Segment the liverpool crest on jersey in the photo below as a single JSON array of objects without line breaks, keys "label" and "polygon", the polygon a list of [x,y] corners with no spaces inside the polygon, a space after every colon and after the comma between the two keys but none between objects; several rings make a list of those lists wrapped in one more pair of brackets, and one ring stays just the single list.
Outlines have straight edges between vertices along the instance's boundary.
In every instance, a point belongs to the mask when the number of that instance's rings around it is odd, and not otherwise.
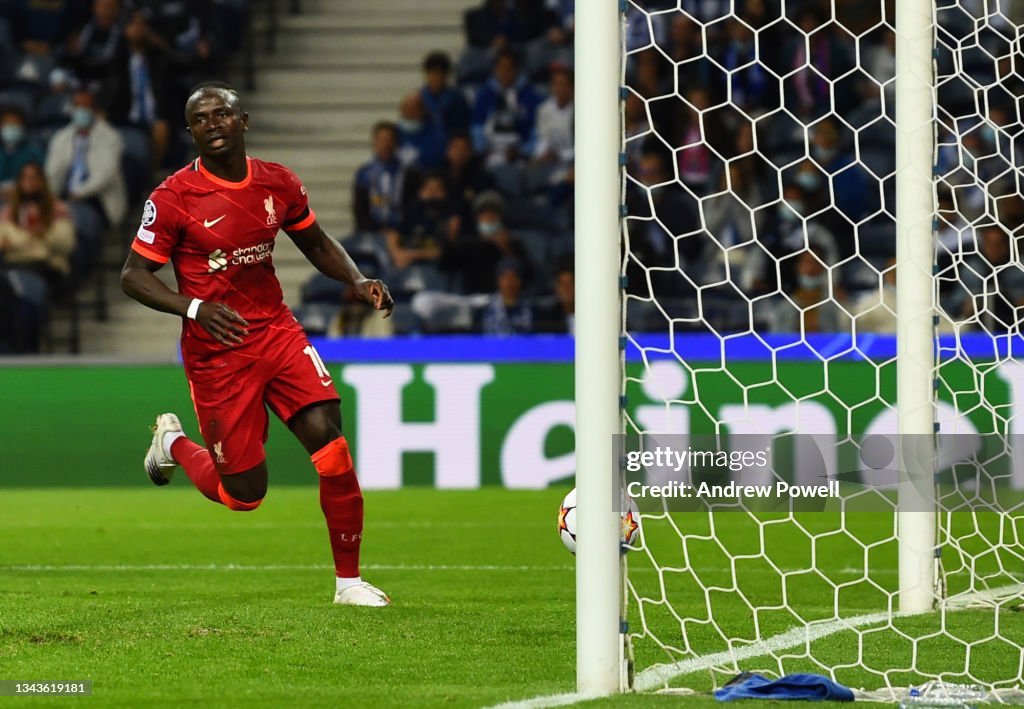
[{"label": "liverpool crest on jersey", "polygon": [[264,200],[264,206],[267,213],[266,222],[268,226],[274,225],[278,223],[276,212],[272,196],[267,196]]}]

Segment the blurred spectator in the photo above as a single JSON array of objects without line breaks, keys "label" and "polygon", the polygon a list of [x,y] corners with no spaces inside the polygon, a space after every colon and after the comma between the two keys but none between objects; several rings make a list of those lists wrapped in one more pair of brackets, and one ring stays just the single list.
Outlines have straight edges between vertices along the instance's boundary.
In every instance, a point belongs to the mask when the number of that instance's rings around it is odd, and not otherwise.
[{"label": "blurred spectator", "polygon": [[503,222],[504,199],[494,191],[481,193],[474,204],[476,234],[462,238],[451,238],[444,244],[439,263],[441,270],[449,274],[457,285],[460,292],[467,294],[490,293],[495,290],[495,268],[502,259],[512,259],[520,263],[521,277],[528,280],[530,275],[528,255],[525,248]]},{"label": "blurred spectator", "polygon": [[546,14],[544,21],[546,29],[542,35],[529,42],[526,47],[526,70],[532,81],[541,82],[549,79],[549,72],[556,66],[571,67],[574,60],[573,46],[575,13],[575,0],[545,0],[544,5]]},{"label": "blurred spectator", "polygon": [[75,245],[74,230],[66,205],[53,198],[40,165],[36,163],[27,163],[19,172],[11,199],[0,213],[0,254],[9,267],[8,274],[21,309],[25,316],[22,328],[28,349],[36,352],[39,348],[42,328],[48,317],[48,306],[51,287],[59,286],[70,272],[70,257]]},{"label": "blurred spectator", "polygon": [[1012,257],[1009,236],[1001,226],[992,224],[980,230],[977,253],[969,256],[957,265],[960,283],[950,297],[945,299],[947,310],[954,318],[968,320],[970,325],[992,333],[1010,331],[1019,332],[1022,309],[1024,305],[1024,273],[1019,260]]},{"label": "blurred spectator", "polygon": [[23,56],[16,73],[18,79],[25,82],[44,83],[55,64],[59,59],[64,42],[74,27],[80,26],[82,4],[87,14],[89,5],[68,0],[51,0],[44,2],[36,0],[12,0],[12,21],[15,37],[19,41]]},{"label": "blurred spectator", "polygon": [[67,205],[53,197],[40,164],[33,162],[23,166],[19,172],[12,195],[0,214],[0,250],[8,267],[33,270],[51,283],[59,282],[70,274],[71,267],[70,258],[75,246],[74,228]]},{"label": "blurred spectator", "polygon": [[118,69],[111,78],[109,96],[110,117],[115,124],[135,128],[142,131],[146,139],[149,155],[139,154],[141,149],[134,149],[136,159],[142,161],[148,156],[152,170],[158,168],[163,162],[169,148],[171,137],[170,125],[171,115],[170,99],[173,94],[168,88],[166,64],[160,57],[144,21],[139,14],[135,14],[128,22],[124,30],[126,44]]},{"label": "blurred spectator", "polygon": [[417,92],[406,95],[400,103],[398,124],[401,134],[401,148],[400,152],[403,162],[416,165],[427,170],[437,169],[443,161],[446,147],[446,143],[444,127],[429,120],[421,94]]},{"label": "blurred spectator", "polygon": [[680,88],[694,85],[705,86],[711,84],[713,72],[717,71],[714,64],[703,50],[703,37],[700,26],[688,14],[679,13],[672,15],[668,39],[663,46],[667,47],[671,59],[677,63],[677,72]]},{"label": "blurred spectator", "polygon": [[938,226],[936,238],[936,247],[938,266],[942,268],[949,266],[955,258],[964,253],[972,253],[975,249],[975,234],[973,228],[964,217],[957,203],[951,190],[939,188],[937,192],[937,204]]},{"label": "blurred spectator", "polygon": [[755,243],[765,223],[765,210],[755,208],[761,205],[762,199],[758,185],[751,180],[739,164],[733,162],[727,170],[722,172],[717,192],[701,201],[701,207],[706,228],[715,243],[709,244],[710,252],[705,260],[705,270],[701,282],[708,284],[730,280],[750,296],[761,287],[763,278],[761,271],[765,261],[763,250]]},{"label": "blurred spectator", "polygon": [[519,47],[541,35],[550,21],[550,16],[544,11],[543,0],[484,0],[481,7],[467,11],[464,17],[465,31],[467,43],[472,47],[487,48],[498,53],[510,47]]},{"label": "blurred spectator", "polygon": [[[667,266],[678,267],[682,273],[701,256],[704,241],[693,237],[698,224],[696,203],[672,177],[661,152],[647,152],[642,155],[637,173],[629,183],[627,190],[627,202],[630,232],[630,249],[639,261],[646,266]],[[639,277],[630,279],[631,283],[639,283],[646,279]],[[677,285],[682,286],[682,279],[675,278]]]},{"label": "blurred spectator", "polygon": [[407,200],[410,178],[409,170],[397,157],[400,134],[396,125],[389,122],[378,122],[371,130],[373,158],[357,170],[354,181],[352,202],[357,232],[381,232],[386,229],[395,229],[401,225],[402,206]]},{"label": "blurred spectator", "polygon": [[776,331],[801,333],[822,332],[843,332],[849,330],[848,315],[842,305],[846,298],[835,283],[826,264],[826,254],[821,247],[813,244],[791,257],[794,262],[795,287],[776,299],[772,316],[772,329]]},{"label": "blurred spectator", "polygon": [[727,91],[723,92],[734,104],[742,109],[765,107],[771,94],[777,95],[777,81],[772,78],[765,65],[766,59],[765,53],[771,50],[770,46],[756,46],[754,33],[748,27],[734,17],[726,21],[726,35],[720,51],[722,67],[726,70]]},{"label": "blurred spectator", "polygon": [[494,180],[483,167],[480,158],[473,153],[471,139],[467,133],[453,135],[448,144],[442,173],[447,181],[447,190],[454,213],[460,217],[463,231],[472,229],[474,216],[473,205],[478,195],[493,188]]},{"label": "blurred spectator", "polygon": [[435,127],[440,127],[446,139],[457,133],[468,131],[470,120],[469,107],[462,92],[450,85],[451,62],[446,52],[434,51],[427,55],[423,63],[424,83],[419,92],[430,124]]},{"label": "blurred spectator", "polygon": [[488,165],[498,165],[516,161],[522,155],[531,155],[535,136],[536,112],[541,100],[536,91],[521,74],[517,55],[508,49],[499,53],[495,63],[493,77],[478,90],[472,116],[472,131],[475,149],[485,155]]},{"label": "blurred spectator", "polygon": [[195,83],[192,73],[210,58],[212,50],[209,36],[212,18],[212,3],[205,0],[177,0],[173,2],[162,0],[131,0],[133,9],[144,22],[147,43],[157,49],[178,74],[185,88]]},{"label": "blurred spectator", "polygon": [[896,70],[895,55],[896,33],[887,27],[881,30],[882,42],[869,47],[866,57],[865,68],[868,74],[874,80],[866,82],[869,95],[877,96],[884,92],[885,106],[889,115],[894,117],[895,99],[895,79]]},{"label": "blurred spectator", "polygon": [[46,162],[46,175],[53,192],[69,202],[76,225],[82,226],[90,222],[98,226],[96,238],[102,230],[119,225],[124,218],[127,206],[125,188],[121,171],[122,139],[98,111],[94,94],[88,91],[78,91],[74,97],[70,124],[56,132],[49,143]]},{"label": "blurred spectator", "polygon": [[856,161],[852,154],[843,150],[837,123],[833,118],[827,118],[817,123],[811,133],[811,156],[830,178],[831,184],[831,194],[839,211],[851,220],[857,221],[870,211],[877,207],[876,203],[868,200],[868,177],[862,165]]},{"label": "blurred spectator", "polygon": [[399,292],[412,292],[440,287],[436,264],[441,252],[441,246],[445,241],[456,237],[459,231],[459,220],[452,210],[447,198],[446,186],[443,177],[435,173],[425,177],[420,186],[417,197],[409,206],[399,229],[387,231],[387,246],[391,261],[396,272],[391,281],[391,288]]},{"label": "blurred spectator", "polygon": [[566,167],[572,163],[574,155],[574,90],[572,73],[563,68],[555,68],[551,73],[549,98],[540,105],[537,112],[536,143],[533,157],[544,162],[553,162]]},{"label": "blurred spectator", "polygon": [[120,0],[95,0],[92,4],[92,15],[84,27],[71,38],[68,44],[67,63],[73,70],[78,79],[84,83],[97,85],[106,84],[124,60],[124,18]]},{"label": "blurred spectator", "polygon": [[554,300],[542,303],[538,302],[535,310],[534,323],[536,332],[562,333],[575,334],[575,281],[573,265],[570,261],[559,265],[554,274]]},{"label": "blurred spectator", "polygon": [[533,330],[532,312],[529,301],[523,294],[523,280],[522,265],[513,259],[504,259],[498,264],[497,273],[498,291],[492,297],[482,315],[482,330],[484,334],[495,335],[506,335],[528,333]]},{"label": "blurred spectator", "polygon": [[708,188],[713,168],[717,167],[719,161],[713,156],[711,146],[716,143],[710,134],[717,133],[711,121],[705,121],[705,116],[710,104],[710,96],[708,90],[703,88],[693,88],[686,92],[686,106],[678,129],[679,133],[676,144],[678,148],[676,155],[680,180],[698,193]]},{"label": "blurred spectator", "polygon": [[848,43],[836,38],[833,24],[815,5],[808,3],[799,10],[796,17],[796,23],[801,32],[788,33],[791,38],[776,67],[777,73],[786,76],[786,105],[795,115],[808,119],[820,117],[833,108],[840,113],[858,98],[856,91],[836,92],[834,81],[849,74],[854,66]]},{"label": "blurred spectator", "polygon": [[[895,334],[897,328],[896,305],[896,262],[894,258],[888,260],[881,275],[881,288],[868,290],[859,296],[850,307],[851,314],[855,319],[856,333],[882,333]],[[937,313],[938,318],[936,328],[939,333],[952,333],[956,331],[956,326],[944,309],[940,309]]]},{"label": "blurred spectator", "polygon": [[5,108],[0,113],[0,198],[14,186],[14,180],[23,166],[29,163],[42,163],[44,159],[43,150],[28,140],[26,120],[24,114],[16,108]]},{"label": "blurred spectator", "polygon": [[49,72],[49,90],[39,100],[35,113],[36,123],[41,126],[52,127],[64,125],[70,118],[74,96],[80,86],[77,80],[66,68],[58,67]]}]

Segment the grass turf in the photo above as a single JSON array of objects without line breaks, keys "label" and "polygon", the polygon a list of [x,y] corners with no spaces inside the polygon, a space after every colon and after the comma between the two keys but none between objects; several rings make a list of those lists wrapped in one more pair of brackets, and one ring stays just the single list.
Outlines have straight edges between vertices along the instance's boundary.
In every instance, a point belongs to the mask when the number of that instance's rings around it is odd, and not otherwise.
[{"label": "grass turf", "polygon": [[[506,700],[572,691],[575,658],[573,561],[557,540],[553,522],[562,491],[518,492],[496,489],[450,493],[421,489],[368,493],[363,575],[393,595],[394,605],[386,610],[333,607],[332,570],[315,488],[274,487],[259,512],[236,515],[206,501],[181,482],[169,489],[4,490],[0,504],[0,679],[43,680],[93,679],[95,706],[293,706],[346,705],[479,707]],[[676,613],[699,620],[703,603],[679,572],[668,586]],[[585,706],[707,706],[712,699],[647,696],[608,699]],[[679,624],[663,605],[647,604],[647,626],[662,642],[679,643]],[[741,638],[751,615],[723,585],[720,623]],[[869,646],[875,660],[905,663],[905,649],[888,630]],[[718,529],[722,547],[735,555],[749,551],[750,539],[738,514],[733,529]],[[746,594],[774,601],[770,573],[754,564],[745,579]],[[631,574],[641,592],[656,588],[657,575],[635,551]],[[639,667],[672,659],[647,638],[637,643]],[[842,662],[851,637],[842,634],[819,642],[817,650]],[[651,523],[649,541],[663,559],[680,542]],[[794,627],[793,616],[772,611],[763,617],[767,633]],[[867,588],[849,600],[851,613],[874,609],[878,597]],[[799,569],[807,549],[789,539],[782,560]],[[826,616],[832,593],[803,601],[806,612]],[[1003,620],[1001,636],[1024,640],[1019,614]],[[701,577],[714,580],[721,558],[706,550]],[[686,678],[681,685],[708,688],[706,673]],[[1003,646],[992,648],[994,672],[1007,653]],[[957,646],[935,642],[937,662]],[[844,567],[838,558],[818,563],[838,574]],[[809,587],[809,577],[794,576],[794,590]],[[687,632],[700,639],[700,624],[691,624]],[[719,650],[710,635],[706,651]],[[21,701],[0,698],[0,705]]]}]

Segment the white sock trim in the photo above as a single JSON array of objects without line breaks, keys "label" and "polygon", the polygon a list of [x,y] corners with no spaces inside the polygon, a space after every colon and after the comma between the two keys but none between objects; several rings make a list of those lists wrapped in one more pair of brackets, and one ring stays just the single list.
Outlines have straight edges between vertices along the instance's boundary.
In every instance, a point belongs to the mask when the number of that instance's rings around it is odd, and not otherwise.
[{"label": "white sock trim", "polygon": [[351,577],[347,578],[343,577],[336,577],[336,591],[341,591],[348,587],[358,585],[362,583],[361,575],[356,577]]},{"label": "white sock trim", "polygon": [[186,435],[180,431],[168,431],[163,435],[162,445],[164,453],[169,459],[174,460],[173,456],[171,453],[171,447],[174,441]]}]

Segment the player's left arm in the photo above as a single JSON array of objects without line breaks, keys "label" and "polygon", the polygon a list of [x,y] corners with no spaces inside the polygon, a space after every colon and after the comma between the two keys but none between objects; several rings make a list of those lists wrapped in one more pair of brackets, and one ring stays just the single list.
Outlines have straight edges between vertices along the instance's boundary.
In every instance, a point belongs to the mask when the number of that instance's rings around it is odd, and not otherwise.
[{"label": "player's left arm", "polygon": [[369,279],[362,274],[346,250],[323,230],[318,221],[314,220],[309,226],[298,230],[285,230],[288,235],[317,270],[329,277],[347,284],[353,288],[362,299],[373,305],[375,309],[384,311],[386,317],[390,316],[394,305],[393,300],[385,283],[378,279]]}]

